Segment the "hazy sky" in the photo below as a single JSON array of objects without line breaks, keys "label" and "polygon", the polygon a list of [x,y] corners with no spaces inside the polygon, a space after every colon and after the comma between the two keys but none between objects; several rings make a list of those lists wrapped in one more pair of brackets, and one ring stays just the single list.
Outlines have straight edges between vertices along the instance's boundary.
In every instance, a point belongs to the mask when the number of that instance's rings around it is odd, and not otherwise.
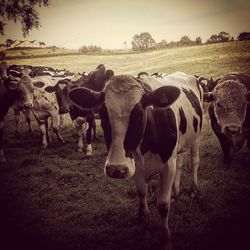
[{"label": "hazy sky", "polygon": [[[36,40],[44,42],[48,45],[55,45],[70,48],[78,48],[84,45],[96,45],[105,48],[121,49],[125,40],[130,47],[133,36],[142,32],[149,32],[157,43],[164,39],[168,42],[180,40],[181,36],[187,35],[193,40],[200,35],[204,43],[212,34],[217,34],[221,31],[226,31],[235,37],[241,32],[246,31],[250,31],[250,0],[141,0],[50,0],[52,4],[47,8],[39,8],[41,26],[39,30],[35,29],[31,31],[27,40]],[[0,43],[4,43],[7,38],[25,40],[23,39],[20,25],[10,22],[6,28],[5,36],[0,36]]]}]

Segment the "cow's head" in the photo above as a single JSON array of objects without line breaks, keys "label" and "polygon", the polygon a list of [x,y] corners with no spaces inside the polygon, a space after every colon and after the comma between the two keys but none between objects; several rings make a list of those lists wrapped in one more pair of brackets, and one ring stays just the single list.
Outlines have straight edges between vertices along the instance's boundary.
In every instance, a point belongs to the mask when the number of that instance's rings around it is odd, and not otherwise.
[{"label": "cow's head", "polygon": [[105,66],[103,64],[99,64],[96,69],[88,74],[87,76],[83,75],[80,79],[74,80],[71,81],[72,85],[85,87],[91,89],[95,91],[101,91],[103,90],[108,79],[110,79],[114,74],[115,73],[111,70],[106,70]]},{"label": "cow's head", "polygon": [[246,116],[247,104],[250,100],[250,93],[247,89],[246,86],[239,82],[234,80],[227,80],[222,82],[216,86],[213,92],[206,93],[204,99],[209,102],[213,102],[215,116],[219,125],[220,125],[222,132],[227,135],[230,140],[235,136],[239,136],[242,132],[242,127]]},{"label": "cow's head", "polygon": [[5,79],[4,83],[6,87],[10,92],[14,99],[18,99],[21,100],[25,108],[32,108],[33,106],[33,94],[34,90],[33,88],[32,79],[27,75],[21,74],[21,72],[19,76],[13,76],[10,71],[7,79]]},{"label": "cow's head", "polygon": [[99,107],[100,111],[101,122],[108,151],[108,154],[105,165],[105,172],[109,177],[122,179],[123,178],[131,177],[135,171],[135,163],[136,151],[142,141],[145,130],[147,117],[146,116],[146,106],[153,105],[160,107],[166,107],[170,105],[178,98],[180,91],[177,87],[165,86],[152,91],[149,86],[140,80],[128,75],[113,76],[107,83],[106,88],[100,92],[95,92],[86,88],[80,87],[73,89],[69,92],[69,96],[72,101],[77,107],[90,110]]},{"label": "cow's head", "polygon": [[68,97],[68,94],[71,86],[70,81],[69,79],[62,79],[64,80],[60,80],[53,86],[46,86],[44,90],[49,93],[51,93],[55,92],[59,108],[59,114],[65,114],[69,112],[70,101]]},{"label": "cow's head", "polygon": [[204,93],[210,92],[213,91],[213,90],[219,82],[220,82],[221,78],[214,79],[211,77],[210,79],[202,76],[194,76],[197,78],[198,82],[203,89]]}]

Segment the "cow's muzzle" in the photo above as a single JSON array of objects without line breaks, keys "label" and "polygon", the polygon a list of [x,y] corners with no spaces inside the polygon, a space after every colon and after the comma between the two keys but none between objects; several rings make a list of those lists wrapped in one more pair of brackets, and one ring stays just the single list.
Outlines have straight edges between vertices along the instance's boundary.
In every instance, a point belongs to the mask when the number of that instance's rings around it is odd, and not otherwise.
[{"label": "cow's muzzle", "polygon": [[65,107],[61,107],[60,109],[59,107],[59,114],[65,114],[69,112],[69,108]]},{"label": "cow's muzzle", "polygon": [[129,177],[129,170],[128,166],[124,165],[120,165],[108,164],[110,165],[106,165],[106,173],[110,178],[123,179]]},{"label": "cow's muzzle", "polygon": [[226,126],[225,129],[226,134],[228,134],[234,136],[240,134],[242,132],[242,128],[241,126],[233,125],[231,126]]},{"label": "cow's muzzle", "polygon": [[33,104],[31,103],[24,103],[24,107],[27,108],[33,108]]}]

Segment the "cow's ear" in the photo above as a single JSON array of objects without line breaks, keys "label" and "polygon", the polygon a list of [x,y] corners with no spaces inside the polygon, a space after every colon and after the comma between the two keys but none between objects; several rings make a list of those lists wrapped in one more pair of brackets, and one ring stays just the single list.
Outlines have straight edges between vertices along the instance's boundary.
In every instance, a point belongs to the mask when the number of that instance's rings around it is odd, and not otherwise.
[{"label": "cow's ear", "polygon": [[149,93],[145,93],[143,96],[141,101],[144,107],[151,105],[153,105],[159,107],[167,107],[174,103],[179,96],[180,94],[180,89],[176,87],[172,86],[163,86]]},{"label": "cow's ear", "polygon": [[114,72],[111,70],[107,70],[106,73],[106,77],[107,81],[111,79],[114,75]]},{"label": "cow's ear", "polygon": [[56,91],[56,86],[47,86],[44,90],[49,93],[52,93]]},{"label": "cow's ear", "polygon": [[100,107],[103,103],[105,94],[104,92],[96,92],[87,88],[81,87],[77,87],[70,90],[68,95],[72,103],[72,104],[81,109],[86,110],[93,110]]},{"label": "cow's ear", "polygon": [[9,76],[5,81],[5,86],[10,90],[16,90],[18,88],[20,80],[20,78],[15,78],[11,76]]},{"label": "cow's ear", "polygon": [[43,82],[39,81],[35,82],[33,82],[33,85],[38,88],[40,88],[44,87],[45,84]]},{"label": "cow's ear", "polygon": [[214,101],[214,96],[213,92],[206,92],[208,93],[204,93],[204,101],[206,102],[210,102]]}]

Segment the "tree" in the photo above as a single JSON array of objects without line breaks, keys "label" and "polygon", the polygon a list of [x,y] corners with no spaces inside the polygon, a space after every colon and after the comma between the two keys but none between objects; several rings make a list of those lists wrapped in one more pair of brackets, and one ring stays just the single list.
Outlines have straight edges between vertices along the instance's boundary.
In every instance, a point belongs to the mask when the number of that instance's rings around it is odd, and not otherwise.
[{"label": "tree", "polygon": [[207,43],[215,43],[219,42],[219,38],[217,34],[212,34],[214,35],[211,35],[209,39],[208,38]]},{"label": "tree", "polygon": [[13,40],[12,39],[8,39],[5,41],[5,45],[9,48],[13,42]]},{"label": "tree", "polygon": [[29,33],[30,30],[34,28],[38,28],[40,25],[39,15],[35,8],[36,8],[37,4],[40,7],[45,6],[49,6],[49,0],[4,0],[0,1],[0,35],[4,35],[5,28],[6,24],[6,20],[11,20],[15,22],[16,23],[17,21],[21,23],[22,27],[23,36],[26,37]]},{"label": "tree", "polygon": [[168,46],[167,41],[163,39],[161,42],[157,43],[157,45],[156,45],[158,49],[166,48]]},{"label": "tree", "polygon": [[237,40],[242,41],[246,40],[250,40],[250,32],[243,32],[239,34],[237,38]]},{"label": "tree", "polygon": [[182,36],[179,42],[180,45],[189,45],[193,42],[191,40],[188,36],[184,35],[186,36]]},{"label": "tree", "polygon": [[147,32],[143,32],[138,35],[137,34],[133,37],[132,44],[132,50],[138,50],[140,51],[152,49],[156,44],[155,40],[152,37],[150,33]]},{"label": "tree", "polygon": [[229,33],[223,31],[218,34],[218,39],[219,37],[220,42],[228,42],[230,40],[231,36],[230,37]]},{"label": "tree", "polygon": [[202,40],[201,37],[197,37],[195,40],[195,44],[198,45],[202,44]]},{"label": "tree", "polygon": [[218,34],[211,35],[209,39],[208,38],[207,43],[213,43],[226,42],[231,41],[233,37],[229,35],[229,33],[223,31],[221,32],[217,35]]}]

